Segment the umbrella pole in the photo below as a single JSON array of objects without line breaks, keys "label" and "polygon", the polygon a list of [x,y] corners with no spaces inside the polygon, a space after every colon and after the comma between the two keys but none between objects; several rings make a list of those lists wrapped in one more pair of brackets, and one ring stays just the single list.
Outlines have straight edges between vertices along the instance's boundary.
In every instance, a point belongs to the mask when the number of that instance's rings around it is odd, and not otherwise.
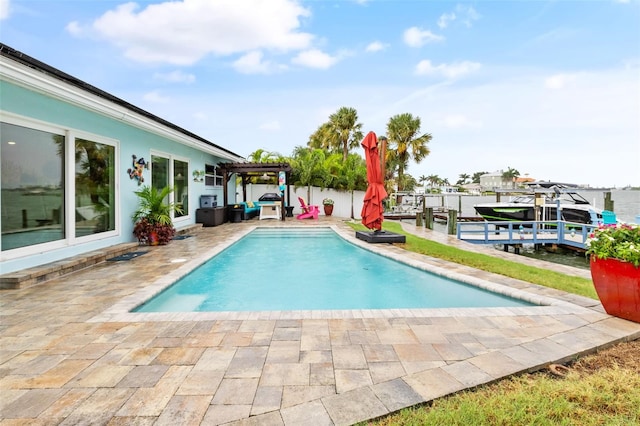
[{"label": "umbrella pole", "polygon": [[387,138],[385,137],[381,137],[380,140],[380,150],[379,148],[380,155],[380,159],[381,173],[383,182],[383,184],[386,176],[386,158]]},{"label": "umbrella pole", "polygon": [[[380,152],[380,162],[382,182],[384,187],[386,175],[386,158],[387,138],[381,136],[379,154]],[[382,222],[384,219],[384,217],[381,217],[380,228],[381,229],[377,231],[382,231]],[[383,203],[384,200],[380,200],[380,203]]]}]

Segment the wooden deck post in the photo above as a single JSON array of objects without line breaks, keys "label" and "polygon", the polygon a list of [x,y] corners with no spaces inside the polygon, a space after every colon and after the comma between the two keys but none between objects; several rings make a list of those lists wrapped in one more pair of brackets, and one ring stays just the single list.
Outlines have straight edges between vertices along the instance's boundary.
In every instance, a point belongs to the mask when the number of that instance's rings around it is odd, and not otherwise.
[{"label": "wooden deck post", "polygon": [[425,209],[425,225],[427,229],[433,229],[433,219],[434,221],[433,214],[433,207],[428,207],[426,208]]},{"label": "wooden deck post", "polygon": [[604,192],[604,210],[613,211],[614,211],[614,202],[611,197],[611,193],[611,191]]},{"label": "wooden deck post", "polygon": [[452,209],[448,210],[448,234],[451,235],[456,235],[457,231],[457,211]]}]

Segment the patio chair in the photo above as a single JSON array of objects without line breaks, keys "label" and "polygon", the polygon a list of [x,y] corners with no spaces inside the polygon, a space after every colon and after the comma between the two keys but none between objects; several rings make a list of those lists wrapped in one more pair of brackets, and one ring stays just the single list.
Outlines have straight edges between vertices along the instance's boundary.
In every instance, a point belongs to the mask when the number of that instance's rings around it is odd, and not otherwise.
[{"label": "patio chair", "polygon": [[307,205],[303,198],[298,197],[301,207],[302,213],[296,216],[297,219],[305,219],[312,218],[317,220],[319,213],[319,207],[316,205]]}]

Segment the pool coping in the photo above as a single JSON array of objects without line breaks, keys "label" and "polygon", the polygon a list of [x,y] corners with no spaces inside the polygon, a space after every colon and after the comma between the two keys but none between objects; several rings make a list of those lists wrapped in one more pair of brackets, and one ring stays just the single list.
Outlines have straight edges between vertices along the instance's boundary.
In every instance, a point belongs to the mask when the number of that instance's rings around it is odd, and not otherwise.
[{"label": "pool coping", "polygon": [[[459,316],[473,317],[488,316],[511,316],[585,314],[591,312],[587,307],[546,295],[530,291],[544,289],[540,286],[502,278],[506,282],[498,283],[468,274],[478,272],[471,268],[458,268],[467,269],[468,273],[457,272],[428,262],[428,256],[419,255],[407,256],[408,252],[389,244],[371,244],[356,238],[354,234],[336,225],[296,226],[281,226],[287,229],[300,229],[329,228],[346,241],[358,247],[418,269],[458,281],[478,288],[538,305],[530,307],[444,308],[380,309],[261,311],[174,312],[130,312],[134,309],[172,285],[177,281],[257,228],[273,229],[275,227],[255,225],[247,227],[222,241],[215,247],[200,254],[191,260],[174,258],[173,262],[185,262],[182,266],[163,276],[144,288],[122,299],[87,321],[92,322],[134,322],[175,321],[242,320],[317,319],[393,318],[398,317],[417,318]],[[439,263],[455,264],[438,260]]]}]

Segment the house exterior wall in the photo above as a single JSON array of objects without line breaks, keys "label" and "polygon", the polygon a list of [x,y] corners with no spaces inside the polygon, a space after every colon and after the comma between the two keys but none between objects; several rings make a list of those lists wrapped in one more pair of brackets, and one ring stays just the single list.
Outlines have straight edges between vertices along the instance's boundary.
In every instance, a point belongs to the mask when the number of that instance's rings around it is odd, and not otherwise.
[{"label": "house exterior wall", "polygon": [[512,188],[512,182],[511,182],[502,178],[502,172],[496,172],[494,173],[488,173],[480,176],[480,186],[482,191],[490,191],[498,189],[507,189]]},{"label": "house exterior wall", "polygon": [[[242,161],[241,157],[217,148],[213,144],[207,145],[189,136],[99,97],[44,74],[2,57],[0,72],[0,121],[15,126],[50,129],[65,136],[69,145],[77,137],[106,141],[115,147],[115,188],[116,220],[115,231],[78,238],[68,238],[54,243],[36,244],[16,249],[5,249],[0,251],[1,273],[6,273],[59,260],[116,244],[135,241],[131,217],[138,204],[134,192],[139,188],[138,181],[130,178],[126,170],[132,167],[132,155],[150,162],[153,154],[179,160],[188,164],[188,208],[185,215],[174,220],[174,224],[178,229],[195,223],[195,211],[199,206],[199,196],[218,194],[218,202],[222,205],[223,187],[205,186],[205,182],[195,182],[191,175],[193,170],[203,170],[206,164],[234,161]],[[34,152],[32,167],[46,169],[48,160]],[[73,215],[73,198],[76,194],[65,193],[64,205],[68,215]],[[1,210],[15,209],[6,214],[20,214],[20,206],[4,205]],[[144,184],[151,184],[151,170],[143,170]],[[65,182],[73,180],[74,170],[65,172]],[[7,182],[6,169],[3,161],[3,179]],[[229,182],[235,194],[235,179]],[[68,225],[74,223],[72,218],[67,220]],[[67,152],[73,154],[70,147]]]}]

